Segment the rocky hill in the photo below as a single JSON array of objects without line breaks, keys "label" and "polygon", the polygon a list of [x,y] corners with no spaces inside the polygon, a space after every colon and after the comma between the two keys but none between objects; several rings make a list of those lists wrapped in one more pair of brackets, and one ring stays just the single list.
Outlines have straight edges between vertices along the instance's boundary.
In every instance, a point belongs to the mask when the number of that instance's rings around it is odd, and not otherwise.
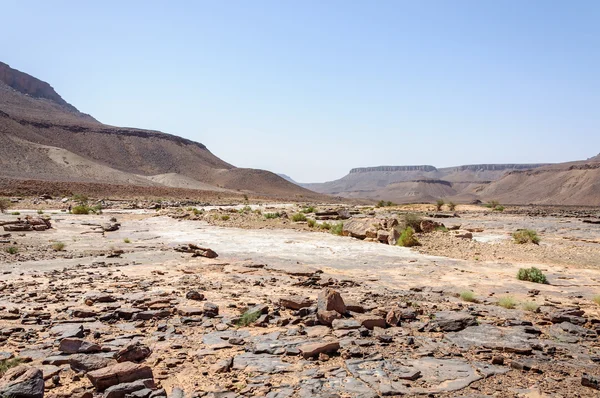
[{"label": "rocky hill", "polygon": [[220,159],[209,151],[204,145],[184,138],[156,131],[111,126],[100,123],[92,117],[80,112],[65,100],[47,83],[0,62],[0,177],[18,180],[35,180],[121,184],[152,187],[181,187],[192,189],[251,193],[291,198],[296,196],[309,197],[316,195],[268,171],[238,168]]},{"label": "rocky hill", "polygon": [[430,202],[440,198],[451,198],[460,201],[468,201],[479,198],[474,189],[479,188],[499,179],[509,171],[535,169],[545,164],[478,164],[444,168],[439,168],[429,165],[367,167],[352,169],[349,174],[338,180],[317,184],[302,184],[307,188],[318,192],[352,198],[367,198],[379,200],[389,200],[397,203]]}]

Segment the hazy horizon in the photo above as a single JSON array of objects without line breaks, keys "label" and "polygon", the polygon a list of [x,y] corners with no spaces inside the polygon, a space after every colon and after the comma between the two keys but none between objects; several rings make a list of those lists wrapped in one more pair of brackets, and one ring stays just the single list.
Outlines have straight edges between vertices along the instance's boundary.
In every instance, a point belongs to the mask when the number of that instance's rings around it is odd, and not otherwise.
[{"label": "hazy horizon", "polygon": [[371,3],[333,1],[321,2],[189,2],[167,3],[147,1],[87,3],[6,0],[2,8],[7,17],[0,28],[1,61],[49,83],[68,102],[106,124],[157,130],[202,142],[213,154],[239,167],[260,168],[287,175],[302,183],[331,181],[346,175],[351,168],[387,165],[432,165],[438,168],[481,163],[554,163],[587,159],[600,153],[600,79],[596,78],[600,65],[600,28],[596,22],[600,16],[600,3],[585,0],[574,3],[521,2],[435,1],[418,2],[386,1]]}]

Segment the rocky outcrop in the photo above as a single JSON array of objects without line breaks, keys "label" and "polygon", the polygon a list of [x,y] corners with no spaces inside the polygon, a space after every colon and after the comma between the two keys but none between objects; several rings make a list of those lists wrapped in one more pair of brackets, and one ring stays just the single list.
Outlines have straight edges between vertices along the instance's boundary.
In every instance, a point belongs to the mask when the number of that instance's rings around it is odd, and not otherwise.
[{"label": "rocky outcrop", "polygon": [[428,165],[411,165],[409,166],[380,166],[372,167],[354,168],[350,170],[349,174],[361,173],[374,172],[397,172],[416,171],[420,171],[429,172],[438,170],[434,166]]}]

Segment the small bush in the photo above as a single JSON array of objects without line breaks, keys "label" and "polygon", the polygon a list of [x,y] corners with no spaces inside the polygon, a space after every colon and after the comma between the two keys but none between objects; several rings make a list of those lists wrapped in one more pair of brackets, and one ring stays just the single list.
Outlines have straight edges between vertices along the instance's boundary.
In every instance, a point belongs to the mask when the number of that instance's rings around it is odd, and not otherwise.
[{"label": "small bush", "polygon": [[245,194],[243,195],[244,201],[248,202],[249,199],[247,194]]},{"label": "small bush", "polygon": [[389,207],[394,206],[394,203],[390,201],[388,201],[380,200],[376,205],[377,208],[385,207]]},{"label": "small bush", "polygon": [[10,208],[11,204],[10,200],[6,198],[0,198],[0,213],[5,213],[8,208]]},{"label": "small bush", "polygon": [[420,244],[416,237],[414,236],[415,232],[413,228],[411,227],[406,227],[402,232],[397,242],[397,245],[405,247],[409,247],[420,246]]},{"label": "small bush", "polygon": [[131,240],[128,238],[124,238],[123,242],[127,244],[131,243]]},{"label": "small bush", "polygon": [[230,219],[230,216],[228,215],[222,215],[221,218],[222,221],[226,221]]},{"label": "small bush", "polygon": [[5,251],[9,254],[13,255],[18,253],[18,248],[14,246],[10,246],[10,247],[5,248]]},{"label": "small bush", "polygon": [[488,201],[488,203],[484,206],[493,209],[499,206],[499,202],[496,200],[490,200],[492,201]]},{"label": "small bush", "polygon": [[408,227],[412,228],[415,232],[420,232],[421,230],[420,226],[422,219],[418,214],[412,213],[406,213],[404,216],[403,225],[404,223],[404,228],[408,228]]},{"label": "small bush", "polygon": [[305,215],[302,213],[297,213],[292,216],[292,221],[297,222],[302,222],[307,220]]},{"label": "small bush", "polygon": [[241,317],[238,321],[237,324],[238,327],[245,327],[250,325],[253,323],[260,317],[261,313],[260,311],[253,311],[255,312],[246,311]]},{"label": "small bush", "polygon": [[44,214],[44,211],[40,209],[38,211],[37,209],[37,214]]},{"label": "small bush", "polygon": [[81,204],[87,204],[87,203],[89,199],[87,196],[88,195],[78,194],[74,194],[71,198],[72,200]]},{"label": "small bush", "polygon": [[55,251],[63,251],[65,247],[65,244],[62,242],[56,242],[52,244],[52,249]]},{"label": "small bush", "polygon": [[470,302],[476,302],[475,293],[472,291],[464,291],[460,293],[460,296],[463,301]]},{"label": "small bush", "polygon": [[449,232],[448,228],[444,226],[439,226],[435,228],[435,231],[444,232]]},{"label": "small bush", "polygon": [[592,300],[598,305],[600,305],[600,295],[595,295]]},{"label": "small bush", "polygon": [[264,216],[267,219],[275,219],[280,217],[280,213],[276,212],[277,213],[265,213]]},{"label": "small bush", "polygon": [[308,214],[311,213],[315,213],[316,211],[315,207],[311,206],[307,207],[302,210],[302,213]]},{"label": "small bush", "polygon": [[197,216],[203,213],[203,211],[196,208],[192,208],[192,210],[190,210],[194,213],[193,214]]},{"label": "small bush", "polygon": [[441,211],[444,204],[445,204],[444,200],[440,199],[438,199],[436,203],[436,209],[437,211]]},{"label": "small bush", "polygon": [[246,206],[243,207],[243,208],[239,210],[239,213],[248,213],[252,211],[251,207],[246,205]]},{"label": "small bush", "polygon": [[448,202],[448,209],[451,211],[455,211],[456,207],[456,204],[453,202]]},{"label": "small bush", "polygon": [[332,226],[331,225],[331,224],[327,222],[323,222],[323,223],[319,225],[319,228],[327,230],[330,230]]},{"label": "small bush", "polygon": [[16,216],[20,215],[20,213],[21,212],[15,211],[10,214]]},{"label": "small bush", "polygon": [[517,276],[517,280],[527,281],[536,283],[547,284],[547,279],[545,275],[544,275],[542,271],[535,267],[529,268],[523,268],[519,269]]},{"label": "small bush", "polygon": [[503,212],[505,209],[505,207],[501,205],[499,205],[495,207],[494,206],[493,211]]},{"label": "small bush", "polygon": [[516,307],[516,303],[515,299],[511,296],[507,296],[503,297],[499,300],[498,305],[507,309],[513,309]]},{"label": "small bush", "polygon": [[343,233],[343,223],[337,223],[337,224],[330,226],[330,228],[329,229],[332,234],[341,236]]},{"label": "small bush", "polygon": [[523,310],[536,313],[537,312],[539,311],[539,306],[537,303],[533,302],[525,302],[521,305],[523,309]]},{"label": "small bush", "polygon": [[12,359],[0,360],[0,377],[2,377],[8,370],[21,364],[25,362],[23,359],[19,358],[16,358]]},{"label": "small bush", "polygon": [[308,219],[307,223],[310,228],[314,228],[316,224],[316,221],[313,219]]},{"label": "small bush", "polygon": [[80,215],[84,214],[86,215],[90,213],[91,212],[91,208],[89,206],[85,205],[79,205],[72,207],[71,213],[74,214]]},{"label": "small bush", "polygon": [[513,233],[512,236],[515,242],[519,244],[524,244],[528,243],[539,244],[540,240],[539,236],[535,230],[527,229],[519,230]]}]

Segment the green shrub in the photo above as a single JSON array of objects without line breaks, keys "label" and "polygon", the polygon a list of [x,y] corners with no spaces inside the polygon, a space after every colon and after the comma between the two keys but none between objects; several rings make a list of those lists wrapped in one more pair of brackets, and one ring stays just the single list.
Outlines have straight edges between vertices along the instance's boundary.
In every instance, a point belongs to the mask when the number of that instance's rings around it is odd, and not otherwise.
[{"label": "green shrub", "polygon": [[81,204],[87,204],[87,203],[89,199],[87,196],[88,195],[78,194],[74,194],[71,198],[72,200]]},{"label": "green shrub", "polygon": [[13,255],[18,253],[18,248],[14,246],[12,246],[5,248],[5,251],[10,254]]},{"label": "green shrub", "polygon": [[193,209],[190,211],[194,212],[192,213],[197,216],[203,213],[203,211],[199,209],[195,208],[191,208]]},{"label": "green shrub", "polygon": [[418,214],[414,213],[406,213],[404,216],[403,222],[404,228],[408,228],[408,227],[412,228],[415,232],[420,232],[421,230],[420,225],[422,221],[422,219]]},{"label": "green shrub", "polygon": [[308,219],[307,221],[308,225],[310,228],[314,228],[316,224],[316,221],[313,219]]},{"label": "green shrub", "polygon": [[449,232],[448,228],[444,226],[439,226],[435,228],[435,231],[444,232]]},{"label": "green shrub", "polygon": [[6,198],[0,198],[0,213],[5,213],[6,211],[12,204],[10,200]]},{"label": "green shrub", "polygon": [[127,244],[131,243],[131,240],[128,238],[124,238],[123,242]]},{"label": "green shrub", "polygon": [[540,240],[539,236],[535,230],[527,229],[522,229],[524,230],[519,230],[513,233],[512,236],[515,242],[519,244],[524,244],[528,243],[539,244]]},{"label": "green shrub", "polygon": [[505,207],[501,205],[499,205],[495,207],[494,206],[493,211],[503,212],[505,209]]},{"label": "green shrub", "polygon": [[498,305],[507,309],[513,309],[516,307],[516,303],[515,299],[511,296],[507,296],[503,297],[499,300]]},{"label": "green shrub", "polygon": [[386,202],[384,200],[380,200],[376,205],[377,208],[380,208],[385,206]]},{"label": "green shrub", "polygon": [[278,218],[280,217],[280,213],[278,212],[274,213],[265,213],[264,216],[267,219],[273,219]]},{"label": "green shrub", "polygon": [[454,202],[450,201],[451,202],[447,202],[449,203],[447,204],[450,211],[455,211],[456,207],[456,204]]},{"label": "green shrub", "polygon": [[484,206],[493,209],[499,206],[499,202],[496,200],[490,200],[492,201],[488,201],[488,203]]},{"label": "green shrub", "polygon": [[437,211],[441,211],[444,204],[445,204],[444,200],[440,199],[439,198],[436,202],[436,209]]},{"label": "green shrub", "polygon": [[0,378],[10,369],[19,365],[25,362],[24,359],[18,358],[13,358],[15,359],[10,359],[0,360]]},{"label": "green shrub", "polygon": [[306,216],[302,213],[297,213],[292,216],[292,221],[297,222],[307,221]]},{"label": "green shrub", "polygon": [[343,233],[343,222],[342,224],[341,222],[334,225],[331,225],[329,229],[332,234],[341,236]]},{"label": "green shrub", "polygon": [[226,221],[230,219],[230,216],[228,215],[222,215],[221,218],[221,220]]},{"label": "green shrub", "polygon": [[52,249],[55,251],[60,251],[64,250],[65,246],[66,245],[62,242],[56,242],[52,244]]},{"label": "green shrub", "polygon": [[11,215],[15,215],[16,216],[20,215],[20,213],[21,212],[15,211],[11,213]]},{"label": "green shrub", "polygon": [[251,207],[247,205],[245,206],[241,209],[240,208],[239,213],[248,213],[252,211]]},{"label": "green shrub", "polygon": [[537,303],[533,302],[525,302],[521,304],[523,310],[536,313],[539,309],[539,305]]},{"label": "green shrub", "polygon": [[463,301],[470,302],[476,302],[475,293],[472,291],[464,291],[460,293],[460,296]]},{"label": "green shrub", "polygon": [[406,227],[402,232],[397,242],[397,245],[405,247],[409,247],[420,246],[420,244],[416,237],[414,236],[415,232],[413,228],[411,227]]},{"label": "green shrub", "polygon": [[247,194],[244,194],[243,197],[245,202],[248,202],[249,199]]},{"label": "green shrub", "polygon": [[87,215],[88,214],[92,211],[90,207],[86,205],[79,205],[72,207],[72,211],[71,209],[72,214],[77,214],[79,215],[83,214]]},{"label": "green shrub", "polygon": [[535,283],[548,284],[547,279],[545,275],[544,275],[542,271],[535,267],[529,268],[523,268],[519,269],[517,276],[518,280],[534,282]]},{"label": "green shrub", "polygon": [[327,222],[323,222],[322,224],[319,224],[319,228],[321,229],[330,230],[332,226],[331,225],[331,224]]},{"label": "green shrub", "polygon": [[38,211],[37,209],[37,214],[44,214],[44,211],[40,209]]},{"label": "green shrub", "polygon": [[240,327],[244,327],[248,326],[252,324],[260,317],[261,313],[260,311],[256,311],[250,312],[251,311],[246,311],[237,322],[237,326]]},{"label": "green shrub", "polygon": [[300,212],[307,214],[311,213],[315,213],[316,211],[315,207],[311,206],[305,208]]},{"label": "green shrub", "polygon": [[598,305],[600,305],[600,295],[595,295],[592,300]]}]

